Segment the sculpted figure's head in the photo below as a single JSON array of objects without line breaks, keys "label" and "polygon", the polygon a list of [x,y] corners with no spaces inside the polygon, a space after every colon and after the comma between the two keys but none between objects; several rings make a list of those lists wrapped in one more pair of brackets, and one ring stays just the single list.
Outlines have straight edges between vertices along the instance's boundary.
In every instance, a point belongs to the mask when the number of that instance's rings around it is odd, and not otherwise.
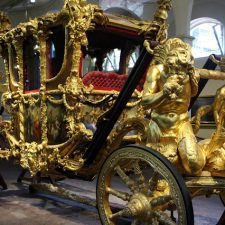
[{"label": "sculpted figure's head", "polygon": [[191,46],[180,39],[178,38],[172,38],[167,40],[164,44],[158,45],[154,50],[154,60],[156,64],[162,64],[175,67],[188,65],[193,66],[194,62],[194,58],[191,51]]},{"label": "sculpted figure's head", "polygon": [[194,59],[191,50],[191,46],[188,44],[177,38],[172,38],[174,39],[169,39],[165,44],[167,51],[167,58],[166,63],[171,64],[172,64],[187,65],[185,64],[193,65],[194,61]]},{"label": "sculpted figure's head", "polygon": [[190,77],[191,91],[192,96],[196,95],[198,91],[198,80],[196,76],[195,77],[195,72],[193,64],[194,64],[194,58],[192,54],[191,47],[190,45],[177,38],[173,38],[167,40],[163,47],[164,51],[164,60],[165,70],[168,74],[172,75],[175,74],[180,75],[182,74]]}]

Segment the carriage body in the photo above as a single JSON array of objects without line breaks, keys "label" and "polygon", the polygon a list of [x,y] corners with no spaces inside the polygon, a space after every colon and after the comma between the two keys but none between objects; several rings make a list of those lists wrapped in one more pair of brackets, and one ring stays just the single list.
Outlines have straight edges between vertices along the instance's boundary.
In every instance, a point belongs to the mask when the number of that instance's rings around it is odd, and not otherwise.
[{"label": "carriage body", "polygon": [[[19,152],[19,157],[23,167],[29,168],[33,174],[40,170],[46,170],[48,166],[41,158],[47,157],[53,164],[56,158],[61,158],[61,165],[72,170],[77,170],[71,167],[72,161],[84,155],[85,150],[79,149],[91,140],[96,129],[96,125],[100,117],[110,109],[126,81],[129,73],[136,61],[144,41],[144,33],[138,21],[105,14],[94,6],[86,5],[86,9],[73,9],[74,16],[67,5],[59,14],[52,14],[32,20],[6,32],[1,37],[2,53],[5,60],[6,77],[5,90],[2,99],[3,105],[10,115],[10,122],[3,121],[7,124],[4,131],[11,149],[10,154],[15,155]],[[139,83],[128,105],[122,115],[120,121],[137,116],[138,112],[138,103],[143,85],[145,75]],[[99,11],[100,21],[95,22],[94,17],[89,11]],[[71,163],[66,163],[65,157],[70,159]]]}]

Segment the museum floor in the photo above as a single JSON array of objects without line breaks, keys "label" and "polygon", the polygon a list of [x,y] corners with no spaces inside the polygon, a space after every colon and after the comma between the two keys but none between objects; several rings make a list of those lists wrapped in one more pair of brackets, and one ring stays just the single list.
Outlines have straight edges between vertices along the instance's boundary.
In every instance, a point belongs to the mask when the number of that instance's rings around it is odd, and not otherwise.
[{"label": "museum floor", "polygon": [[[29,194],[28,189],[28,184],[25,182],[21,184],[15,183],[20,170],[20,168],[12,162],[8,162],[1,160],[0,163],[0,171],[7,181],[8,189],[4,191],[0,189],[0,225],[75,225],[99,225],[101,224],[99,220],[97,210],[90,206],[83,205],[73,201],[67,201],[54,197],[50,198],[50,196]],[[204,198],[202,197],[193,199],[193,204],[195,215],[195,225],[215,225],[223,212],[224,208],[218,196],[213,196],[210,198]],[[86,182],[78,180],[67,179],[62,182],[67,186],[71,188],[77,193],[81,195],[88,195],[88,197],[95,198],[95,182]]]}]

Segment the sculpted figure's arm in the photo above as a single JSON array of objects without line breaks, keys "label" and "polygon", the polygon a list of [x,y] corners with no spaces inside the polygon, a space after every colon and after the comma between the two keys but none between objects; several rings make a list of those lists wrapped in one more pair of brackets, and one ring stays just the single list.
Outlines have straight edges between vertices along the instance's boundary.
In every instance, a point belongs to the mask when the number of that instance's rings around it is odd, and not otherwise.
[{"label": "sculpted figure's arm", "polygon": [[196,68],[195,70],[196,72],[200,77],[201,78],[207,79],[220,80],[225,80],[225,72],[217,71],[219,70],[214,70],[200,69]]},{"label": "sculpted figure's arm", "polygon": [[219,98],[221,97],[217,95],[213,104],[213,109],[214,119],[217,126],[219,125],[219,113],[221,108],[221,104],[224,102],[222,100],[224,99]]},{"label": "sculpted figure's arm", "polygon": [[223,124],[224,111],[225,107],[224,109],[225,93],[225,86],[222,86],[222,87],[218,89],[216,93],[215,98],[213,105],[213,112],[215,121],[217,126],[217,131],[219,127],[219,130]]},{"label": "sculpted figure's arm", "polygon": [[162,89],[160,92],[159,88],[159,84],[158,84],[160,77],[160,75],[163,69],[163,65],[153,65],[155,66],[151,66],[147,74],[146,80],[144,86],[143,94],[142,97],[142,101],[141,103],[150,107],[150,108],[154,108],[161,104],[164,100],[164,95]]},{"label": "sculpted figure's arm", "polygon": [[164,71],[164,67],[161,63],[161,65],[155,65],[151,66],[148,72],[144,87],[142,98],[142,105],[146,105],[150,108],[156,108],[162,104],[165,100],[173,100],[177,98],[179,94],[182,90],[183,89],[182,80],[180,80],[179,76],[171,76],[162,84],[160,84],[160,77]]}]

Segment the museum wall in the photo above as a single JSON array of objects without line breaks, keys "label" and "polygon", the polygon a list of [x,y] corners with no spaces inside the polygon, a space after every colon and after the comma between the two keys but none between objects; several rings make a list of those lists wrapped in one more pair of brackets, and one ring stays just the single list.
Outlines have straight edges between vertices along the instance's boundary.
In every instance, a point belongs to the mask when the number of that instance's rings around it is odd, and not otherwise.
[{"label": "museum wall", "polygon": [[[225,1],[223,0],[195,0],[194,3],[192,11],[192,20],[197,18],[206,17],[212,18],[218,20],[225,25]],[[207,83],[201,94],[201,96],[208,96],[215,95],[216,90],[225,84],[225,81],[212,81],[212,80]],[[197,135],[202,138],[206,138],[209,137],[216,127],[212,125],[208,125],[204,124],[201,128]],[[208,58],[199,58],[195,60],[195,65],[200,68],[203,66],[207,59]]]},{"label": "museum wall", "polygon": [[[203,17],[207,17],[215,19],[219,21],[225,25],[225,1],[223,0],[195,0],[194,3],[192,11],[192,15],[191,20],[192,20]],[[195,60],[196,64],[197,67],[201,68],[206,60],[206,58],[199,58]],[[207,93],[211,94],[214,89],[214,86],[212,85],[208,85],[206,89],[208,90],[204,90],[203,94],[207,94]],[[216,85],[219,82],[215,82]],[[209,87],[212,86],[213,86],[213,88]],[[220,84],[221,86],[221,81]]]},{"label": "museum wall", "polygon": [[34,7],[28,7],[24,9],[20,9],[7,12],[11,20],[13,26],[16,26],[18,23],[27,21],[30,18],[32,18],[40,16],[45,14],[48,12],[52,12],[59,11],[62,7],[64,3],[64,0],[60,0],[56,1],[52,1],[49,3],[42,5]]},{"label": "museum wall", "polygon": [[195,0],[194,3],[192,11],[192,19],[195,19],[201,17],[210,17],[218,20],[225,24],[225,1],[223,0]]}]

